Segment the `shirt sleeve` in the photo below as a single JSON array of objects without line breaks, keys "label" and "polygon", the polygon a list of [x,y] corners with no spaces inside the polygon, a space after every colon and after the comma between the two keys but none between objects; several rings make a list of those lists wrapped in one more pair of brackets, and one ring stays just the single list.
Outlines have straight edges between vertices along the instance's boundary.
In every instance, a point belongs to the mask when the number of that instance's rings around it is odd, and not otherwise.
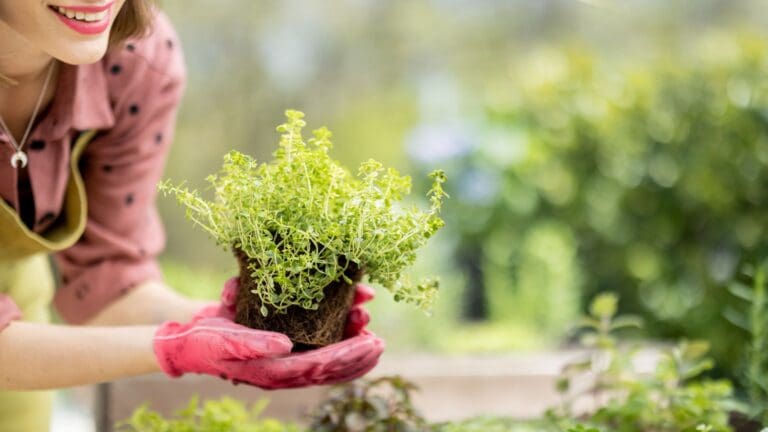
[{"label": "shirt sleeve", "polygon": [[130,43],[117,55],[108,57],[105,62],[116,122],[114,127],[97,135],[83,153],[80,166],[87,194],[88,217],[84,234],[74,246],[57,254],[55,258],[61,275],[61,282],[54,299],[54,303],[61,317],[68,322],[77,324],[89,320],[104,307],[143,282],[161,279],[161,272],[156,259],[165,246],[165,233],[156,207],[157,185],[163,173],[166,158],[173,135],[177,110],[183,92],[185,77],[183,57],[175,32],[165,16],[158,14],[151,35],[142,40]]},{"label": "shirt sleeve", "polygon": [[0,293],[0,332],[4,329],[9,325],[11,321],[21,319],[22,314],[17,306],[9,296]]}]

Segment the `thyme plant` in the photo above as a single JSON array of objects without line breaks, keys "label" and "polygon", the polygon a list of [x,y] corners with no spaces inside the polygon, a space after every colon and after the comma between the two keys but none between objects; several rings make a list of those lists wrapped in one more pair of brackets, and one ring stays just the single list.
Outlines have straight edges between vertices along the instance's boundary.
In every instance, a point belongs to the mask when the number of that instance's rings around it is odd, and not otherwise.
[{"label": "thyme plant", "polygon": [[329,156],[331,132],[324,127],[313,131],[313,137],[305,141],[301,131],[306,124],[300,111],[287,110],[287,122],[276,128],[280,135],[279,146],[272,161],[263,164],[242,153],[232,151],[226,154],[221,172],[207,178],[215,194],[214,200],[206,200],[196,191],[166,181],[159,186],[162,192],[174,195],[185,208],[187,217],[205,230],[224,248],[241,250],[252,260],[249,269],[258,288],[252,291],[261,299],[261,313],[266,316],[269,304],[278,312],[285,312],[288,307],[296,305],[306,309],[316,309],[323,298],[323,288],[332,282],[343,279],[351,284],[346,272],[351,264],[362,269],[371,282],[380,284],[392,292],[396,301],[406,301],[428,310],[437,292],[437,281],[430,279],[414,285],[403,273],[416,260],[416,251],[445,224],[439,215],[446,194],[442,186],[446,179],[444,171],[431,172],[432,186],[428,194],[430,205],[428,211],[406,206],[401,202],[411,189],[411,179],[373,160],[362,163],[356,177]]}]

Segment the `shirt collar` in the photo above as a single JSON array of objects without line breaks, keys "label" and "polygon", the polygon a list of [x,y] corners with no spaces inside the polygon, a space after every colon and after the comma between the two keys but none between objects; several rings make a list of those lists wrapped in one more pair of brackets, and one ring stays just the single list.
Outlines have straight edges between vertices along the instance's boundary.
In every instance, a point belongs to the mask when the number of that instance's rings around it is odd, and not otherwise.
[{"label": "shirt collar", "polygon": [[57,91],[45,121],[41,126],[41,135],[50,138],[59,139],[72,129],[81,131],[93,129],[103,130],[112,128],[115,123],[115,117],[111,106],[107,79],[102,63],[98,62],[93,64],[81,65],[72,65],[61,63],[58,82]]}]

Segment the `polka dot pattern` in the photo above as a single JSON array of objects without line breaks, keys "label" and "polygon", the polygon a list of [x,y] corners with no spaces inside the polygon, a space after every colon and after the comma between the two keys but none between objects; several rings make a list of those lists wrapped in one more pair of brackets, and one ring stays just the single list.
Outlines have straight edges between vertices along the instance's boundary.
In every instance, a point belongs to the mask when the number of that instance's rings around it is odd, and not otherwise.
[{"label": "polka dot pattern", "polygon": [[[101,94],[102,100],[95,100],[93,91],[73,99],[90,102],[100,110],[110,112],[114,118],[113,125],[97,127],[102,130],[86,148],[81,158],[80,169],[87,192],[88,219],[83,235],[74,246],[54,256],[62,275],[62,286],[57,290],[54,302],[62,317],[68,322],[81,323],[94,315],[106,305],[148,280],[161,280],[161,274],[157,259],[164,246],[165,236],[157,208],[157,184],[163,177],[163,166],[173,138],[174,122],[185,80],[182,53],[173,30],[165,17],[161,17],[147,38],[130,40],[123,49],[110,51],[102,62],[91,70],[100,72],[87,77],[89,82],[105,82],[107,90]],[[71,140],[60,147],[71,149]],[[43,157],[54,144],[48,143]]]},{"label": "polka dot pattern", "polygon": [[75,295],[77,299],[81,301],[84,300],[89,293],[90,291],[90,285],[86,283],[84,283],[80,285],[75,289]]}]

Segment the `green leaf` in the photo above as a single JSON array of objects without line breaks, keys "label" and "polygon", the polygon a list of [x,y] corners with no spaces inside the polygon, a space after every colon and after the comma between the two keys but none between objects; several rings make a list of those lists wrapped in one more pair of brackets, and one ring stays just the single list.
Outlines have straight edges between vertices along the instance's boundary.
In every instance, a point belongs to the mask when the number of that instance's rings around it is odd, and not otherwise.
[{"label": "green leaf", "polygon": [[615,293],[609,293],[603,293],[594,298],[590,306],[590,312],[593,317],[601,319],[608,319],[614,317],[617,311],[618,297]]},{"label": "green leaf", "polygon": [[643,324],[642,318],[635,316],[625,315],[617,317],[611,322],[610,329],[612,331],[624,328],[634,327],[635,328],[642,328]]},{"label": "green leaf", "polygon": [[707,359],[697,363],[693,365],[688,368],[682,373],[681,378],[686,380],[695,377],[708,370],[710,370],[714,367],[714,363],[711,359]]},{"label": "green leaf", "polygon": [[723,317],[732,324],[746,331],[750,331],[750,326],[748,320],[743,313],[738,311],[731,306],[727,306],[723,312]]},{"label": "green leaf", "polygon": [[581,327],[584,328],[588,328],[596,330],[600,328],[600,321],[594,318],[585,316],[580,318],[576,326],[577,328]]},{"label": "green leaf", "polygon": [[706,354],[710,350],[710,346],[709,342],[705,341],[697,340],[699,341],[688,341],[682,342],[679,346],[682,354],[682,358],[688,361],[696,360],[699,359]]},{"label": "green leaf", "polygon": [[735,296],[748,302],[752,302],[754,298],[752,288],[745,285],[737,281],[729,283],[728,288],[729,292]]}]

